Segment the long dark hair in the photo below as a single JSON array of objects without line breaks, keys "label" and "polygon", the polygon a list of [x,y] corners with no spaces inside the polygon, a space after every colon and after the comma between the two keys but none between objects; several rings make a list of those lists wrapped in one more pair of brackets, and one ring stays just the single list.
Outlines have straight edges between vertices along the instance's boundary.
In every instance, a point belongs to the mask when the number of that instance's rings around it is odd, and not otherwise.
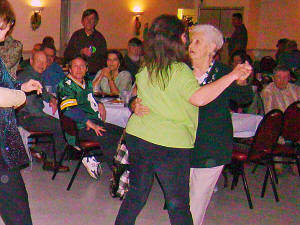
[{"label": "long dark hair", "polygon": [[[124,70],[125,70],[124,59],[121,52],[115,49],[110,49],[112,50],[108,50],[106,56],[106,63],[108,59],[108,55],[110,54],[114,54],[118,57],[119,63],[120,64],[119,67],[118,72],[120,72]],[[106,65],[107,67],[107,62]]]},{"label": "long dark hair", "polygon": [[5,0],[1,0],[0,3],[0,18],[6,23],[11,25],[10,30],[7,35],[11,32],[13,27],[14,27],[16,19],[15,14],[12,8],[10,3],[9,2]]},{"label": "long dark hair", "polygon": [[162,89],[166,88],[170,79],[170,74],[171,64],[175,62],[182,62],[186,60],[186,53],[184,44],[182,43],[181,36],[185,31],[185,27],[183,23],[175,16],[171,15],[161,15],[154,20],[149,30],[147,35],[147,39],[144,44],[144,48],[145,52],[143,65],[148,69],[149,75],[150,80],[153,85],[155,81]]}]

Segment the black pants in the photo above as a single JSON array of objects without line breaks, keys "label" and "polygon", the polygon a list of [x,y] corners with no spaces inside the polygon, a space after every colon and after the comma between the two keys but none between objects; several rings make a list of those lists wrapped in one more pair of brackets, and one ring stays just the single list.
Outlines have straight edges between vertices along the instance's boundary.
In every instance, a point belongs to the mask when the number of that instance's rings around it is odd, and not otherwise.
[{"label": "black pants", "polygon": [[136,218],[146,203],[148,197],[152,187],[154,179],[155,173],[163,190],[167,206],[170,221],[172,225],[189,225],[193,224],[192,218],[189,207],[189,173],[190,169],[189,158],[189,149],[180,149],[164,147],[150,143],[131,135],[126,134],[125,138],[129,153],[130,173],[130,185],[129,190],[120,208],[115,224],[118,225],[134,225]]},{"label": "black pants", "polygon": [[[90,129],[91,130],[87,130],[84,128],[79,131],[79,139],[89,140],[99,142],[102,148],[98,151],[104,154],[104,159],[110,168],[112,169],[113,163],[113,158],[116,152],[117,146],[121,137],[123,130],[124,129],[120,127],[112,124],[106,123],[104,123],[100,121],[93,121],[106,129],[106,132],[103,132],[103,136],[97,136],[94,130]],[[96,157],[99,162],[101,160],[97,157]]]},{"label": "black pants", "polygon": [[31,225],[32,223],[27,193],[23,179],[19,171],[0,171],[0,210],[1,216],[3,220],[6,225]]},{"label": "black pants", "polygon": [[[65,145],[65,143],[62,132],[59,120],[50,116],[46,115],[41,117],[35,116],[27,116],[20,113],[21,114],[17,114],[18,118],[18,122],[20,126],[22,126],[25,130],[29,130],[48,131],[53,132],[54,136],[56,151],[57,154],[59,155],[63,153]],[[50,147],[49,149],[46,153],[51,156],[52,156],[52,152]]]}]

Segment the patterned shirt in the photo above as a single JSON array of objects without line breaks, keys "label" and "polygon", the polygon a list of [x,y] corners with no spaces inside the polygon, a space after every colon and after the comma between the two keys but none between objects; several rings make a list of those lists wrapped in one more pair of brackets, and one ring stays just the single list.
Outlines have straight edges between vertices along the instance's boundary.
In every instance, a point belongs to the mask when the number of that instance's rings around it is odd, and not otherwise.
[{"label": "patterned shirt", "polygon": [[0,43],[0,56],[4,62],[6,67],[7,67],[9,73],[14,79],[15,81],[16,77],[16,72],[19,64],[20,58],[21,60],[23,46],[21,42],[13,39],[11,36],[7,36],[5,40],[5,41]]},{"label": "patterned shirt", "polygon": [[[124,90],[130,91],[132,86],[132,81],[130,73],[127,71],[122,71],[118,73],[118,75],[114,81],[116,85],[120,92]],[[95,86],[94,91],[101,91],[105,93],[110,94],[111,92],[108,80],[105,76],[101,80],[99,85],[97,86]],[[102,69],[101,71],[98,71],[94,80],[98,78],[101,74]]]},{"label": "patterned shirt", "polygon": [[265,113],[267,113],[273,109],[279,109],[284,112],[287,107],[294,102],[298,100],[300,100],[300,87],[294,84],[288,83],[287,88],[283,89],[281,89],[277,88],[274,82],[273,82],[267,86],[262,90],[261,95],[264,105]]}]

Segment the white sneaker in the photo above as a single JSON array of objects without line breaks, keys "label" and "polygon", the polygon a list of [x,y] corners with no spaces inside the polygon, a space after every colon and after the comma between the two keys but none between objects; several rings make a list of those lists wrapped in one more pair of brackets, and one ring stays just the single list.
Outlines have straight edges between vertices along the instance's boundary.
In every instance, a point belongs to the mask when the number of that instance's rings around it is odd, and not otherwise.
[{"label": "white sneaker", "polygon": [[83,165],[86,167],[87,171],[90,175],[92,177],[95,179],[101,178],[100,177],[102,173],[102,170],[101,163],[96,160],[94,156],[91,157],[84,157],[82,161]]}]

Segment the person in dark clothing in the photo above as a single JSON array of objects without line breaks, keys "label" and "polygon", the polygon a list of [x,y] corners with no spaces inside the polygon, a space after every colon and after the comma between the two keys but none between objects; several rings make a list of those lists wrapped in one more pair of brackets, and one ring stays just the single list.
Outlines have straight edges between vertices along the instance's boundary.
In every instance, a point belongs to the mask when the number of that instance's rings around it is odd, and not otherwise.
[{"label": "person in dark clothing", "polygon": [[[35,93],[28,93],[26,105],[21,109],[18,112],[17,116],[19,124],[26,130],[31,130],[48,131],[53,132],[55,143],[56,153],[60,154],[64,151],[65,143],[61,129],[59,120],[53,116],[57,110],[57,101],[55,97],[50,93],[46,89],[45,84],[42,79],[42,74],[45,70],[47,65],[47,59],[46,54],[42,51],[36,51],[30,60],[30,65],[26,67],[23,71],[19,73],[17,81],[21,82],[26,82],[31,79],[37,80],[43,85],[44,89],[42,95],[38,95]],[[49,103],[49,105],[52,109],[52,116],[47,114],[43,111],[45,103]],[[66,171],[69,169],[66,167],[61,167],[59,171]],[[44,169],[47,162],[48,161],[44,160]]]},{"label": "person in dark clothing", "polygon": [[238,50],[242,50],[246,52],[247,47],[248,37],[247,30],[242,20],[243,20],[242,15],[239,13],[235,13],[232,17],[232,25],[233,25],[235,29],[231,36],[228,40],[229,41],[228,46],[228,53],[230,57],[231,57],[234,52]]},{"label": "person in dark clothing", "polygon": [[98,70],[99,70],[105,67],[107,47],[106,41],[103,35],[98,31],[95,28],[99,20],[99,17],[97,11],[93,9],[88,9],[83,12],[81,21],[83,28],[74,32],[70,40],[64,53],[64,57],[68,62],[76,56],[81,54],[82,56],[87,57],[87,61],[89,66],[89,74],[96,74]]},{"label": "person in dark clothing", "polygon": [[[0,214],[3,220],[6,225],[32,225],[32,221],[29,207],[28,196],[23,179],[19,170],[29,165],[29,160],[18,129],[15,114],[15,109],[21,105],[26,101],[26,97],[23,91],[27,92],[34,91],[41,92],[42,86],[38,81],[30,80],[28,82],[21,84],[15,81],[10,75],[2,59],[0,57]],[[15,16],[9,3],[5,0],[0,2],[0,41],[4,40],[7,33],[15,21]]]},{"label": "person in dark clothing", "polygon": [[130,73],[132,77],[132,83],[136,82],[135,81],[135,75],[137,74],[140,67],[140,60],[142,53],[142,41],[137,38],[133,38],[128,41],[128,51],[124,58],[125,69],[130,72]]},{"label": "person in dark clothing", "polygon": [[283,39],[279,39],[276,45],[277,49],[277,51],[275,55],[275,58],[278,63],[278,61],[279,57],[282,53],[286,51],[288,41],[290,41],[286,38],[281,38]]}]

